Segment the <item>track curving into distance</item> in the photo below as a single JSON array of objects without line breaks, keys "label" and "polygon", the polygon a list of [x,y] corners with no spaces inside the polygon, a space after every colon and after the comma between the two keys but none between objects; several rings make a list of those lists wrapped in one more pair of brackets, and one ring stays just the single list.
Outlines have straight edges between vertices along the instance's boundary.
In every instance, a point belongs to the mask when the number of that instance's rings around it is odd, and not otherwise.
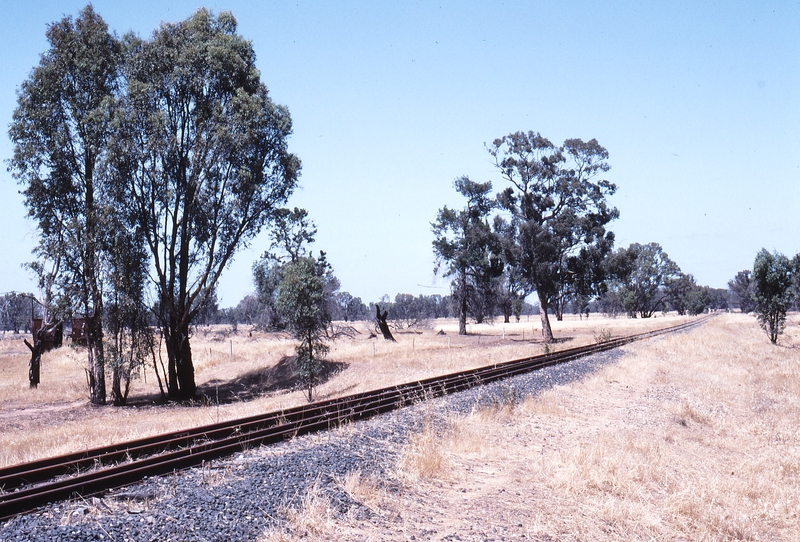
[{"label": "track curving into distance", "polygon": [[491,365],[479,368],[323,401],[279,411],[223,422],[12,466],[0,469],[0,521],[33,510],[45,504],[77,496],[88,497],[139,481],[146,477],[161,475],[188,468],[260,445],[275,443],[298,435],[332,428],[348,422],[370,417],[409,405],[419,401],[448,394],[619,347],[632,342],[697,326],[707,321],[712,316],[705,316],[679,325],[565,350]]}]

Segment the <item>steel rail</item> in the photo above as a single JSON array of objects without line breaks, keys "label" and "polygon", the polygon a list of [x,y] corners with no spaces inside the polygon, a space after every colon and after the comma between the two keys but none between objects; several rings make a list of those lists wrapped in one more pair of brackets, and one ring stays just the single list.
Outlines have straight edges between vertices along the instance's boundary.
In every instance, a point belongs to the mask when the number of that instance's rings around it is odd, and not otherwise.
[{"label": "steel rail", "polygon": [[[298,435],[331,428],[346,422],[367,418],[427,399],[459,391],[611,349],[640,340],[693,327],[705,322],[710,317],[703,317],[686,323],[594,344],[500,363],[460,372],[360,393],[275,412],[199,427],[13,466],[0,469],[0,488],[9,492],[0,494],[0,520],[35,509],[45,504],[77,495],[87,497],[136,482],[148,476],[156,476],[198,465],[260,445],[274,443]],[[118,463],[102,468],[103,463]]]}]

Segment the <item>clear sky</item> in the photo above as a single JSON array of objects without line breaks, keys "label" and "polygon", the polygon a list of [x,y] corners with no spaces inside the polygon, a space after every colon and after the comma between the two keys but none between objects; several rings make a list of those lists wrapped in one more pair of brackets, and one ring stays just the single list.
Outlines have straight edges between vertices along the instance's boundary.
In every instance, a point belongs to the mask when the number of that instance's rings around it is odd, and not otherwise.
[{"label": "clear sky", "polygon": [[[558,145],[568,138],[596,139],[610,151],[608,179],[619,186],[613,200],[622,217],[611,224],[619,246],[656,241],[698,283],[722,288],[740,270],[749,268],[761,247],[793,255],[800,249],[800,2],[589,2],[539,1],[473,2],[227,1],[203,4],[215,12],[231,10],[239,22],[239,33],[253,42],[262,76],[274,100],[289,107],[295,125],[289,148],[303,160],[301,186],[289,204],[306,208],[319,228],[316,247],[326,251],[345,290],[369,302],[383,295],[448,293],[446,281],[434,276],[430,224],[441,206],[463,206],[451,183],[460,175],[505,188],[483,144],[514,131],[537,131]],[[12,156],[7,130],[16,101],[16,90],[46,50],[45,27],[65,15],[76,15],[85,1],[27,1],[5,6],[0,24],[0,159]],[[20,264],[30,260],[36,237],[13,178],[0,169],[0,292],[33,289],[33,281]],[[186,19],[203,3],[165,0],[124,3],[100,0],[92,4],[114,31],[148,36],[161,22]],[[262,235],[238,255],[220,283],[221,306],[234,306],[252,287],[250,266],[269,245]]]}]

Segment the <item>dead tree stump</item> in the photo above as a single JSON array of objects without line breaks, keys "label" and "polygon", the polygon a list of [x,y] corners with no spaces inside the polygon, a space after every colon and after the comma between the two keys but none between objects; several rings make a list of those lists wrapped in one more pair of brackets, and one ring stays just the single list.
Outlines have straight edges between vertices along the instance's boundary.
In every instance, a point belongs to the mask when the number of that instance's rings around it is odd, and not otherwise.
[{"label": "dead tree stump", "polygon": [[387,315],[388,317],[388,312],[386,311],[381,312],[380,307],[376,304],[376,321],[379,328],[385,340],[396,342],[392,334],[386,321]]},{"label": "dead tree stump", "polygon": [[40,367],[42,351],[42,342],[36,337],[34,337],[34,345],[32,345],[24,338],[24,342],[31,351],[31,356],[29,364],[29,384],[30,388],[37,388],[40,381]]},{"label": "dead tree stump", "polygon": [[32,345],[24,338],[24,342],[31,351],[31,358],[29,364],[29,382],[30,388],[37,388],[40,381],[40,369],[42,353],[53,349],[62,346],[63,336],[63,323],[59,321],[48,323],[42,323],[41,319],[33,319],[31,328],[34,344]]}]

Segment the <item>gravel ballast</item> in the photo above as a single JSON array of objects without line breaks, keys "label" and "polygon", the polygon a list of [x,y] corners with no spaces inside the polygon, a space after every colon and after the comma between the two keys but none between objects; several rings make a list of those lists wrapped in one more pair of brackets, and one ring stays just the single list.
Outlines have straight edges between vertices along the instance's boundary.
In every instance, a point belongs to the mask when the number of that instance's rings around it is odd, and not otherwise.
[{"label": "gravel ballast", "polygon": [[618,359],[622,351],[616,349],[419,404],[334,430],[303,436],[275,445],[258,448],[196,468],[144,481],[98,498],[57,503],[0,523],[0,542],[23,541],[217,541],[258,539],[268,529],[282,529],[286,522],[285,510],[300,507],[302,498],[316,485],[338,513],[366,520],[371,516],[370,510],[348,496],[341,486],[341,480],[350,472],[359,471],[378,479],[388,478],[411,434],[421,431],[424,423],[442,421],[453,415],[464,415],[479,407],[517,401],[555,386],[573,382]]}]

